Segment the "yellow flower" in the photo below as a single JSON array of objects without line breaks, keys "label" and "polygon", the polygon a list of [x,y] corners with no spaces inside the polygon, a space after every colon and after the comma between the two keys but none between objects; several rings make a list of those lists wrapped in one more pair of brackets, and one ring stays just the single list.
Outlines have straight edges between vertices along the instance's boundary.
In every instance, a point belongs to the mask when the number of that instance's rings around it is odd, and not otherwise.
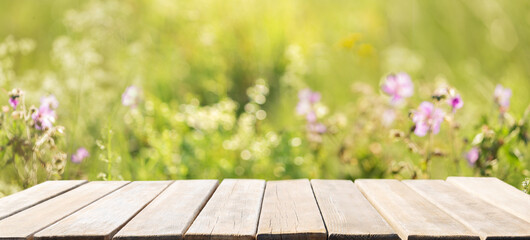
[{"label": "yellow flower", "polygon": [[357,33],[354,33],[342,39],[340,45],[345,48],[350,49],[354,47],[357,42],[361,39],[361,34]]},{"label": "yellow flower", "polygon": [[357,53],[362,57],[367,57],[372,56],[375,50],[373,46],[370,44],[364,43],[360,45]]}]

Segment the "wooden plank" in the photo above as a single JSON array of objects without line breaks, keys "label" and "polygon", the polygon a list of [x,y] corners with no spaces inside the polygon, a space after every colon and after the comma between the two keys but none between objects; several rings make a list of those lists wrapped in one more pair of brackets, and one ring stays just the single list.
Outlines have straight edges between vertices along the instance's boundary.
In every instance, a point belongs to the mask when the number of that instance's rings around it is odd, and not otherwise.
[{"label": "wooden plank", "polygon": [[0,199],[0,219],[2,219],[28,208],[35,205],[61,194],[87,182],[88,181],[82,180],[74,180],[66,181],[47,181],[40,184],[34,186],[25,190]]},{"label": "wooden plank", "polygon": [[255,238],[256,229],[265,185],[265,181],[261,180],[247,180],[225,179],[221,183],[204,208],[197,217],[185,234],[184,239],[199,240],[222,239],[246,239],[250,240]]},{"label": "wooden plank", "polygon": [[492,205],[460,189],[453,185],[442,180],[409,180],[403,182],[427,199],[469,228],[479,233],[482,239],[512,239],[516,237],[525,237],[530,240],[530,223]]},{"label": "wooden plank", "polygon": [[317,180],[313,179],[311,184],[325,224],[328,234],[328,240],[356,239],[360,240],[375,239],[400,239],[394,231],[356,187],[352,181],[346,180]]},{"label": "wooden plank", "polygon": [[268,181],[266,187],[258,229],[257,240],[272,240],[281,239],[286,240],[295,239],[299,240],[303,239],[314,240],[326,240],[327,234],[322,217],[315,199],[313,193],[310,183],[307,179],[302,179],[298,180]]},{"label": "wooden plank", "polygon": [[34,239],[101,239],[108,240],[128,221],[152,200],[172,182],[168,181],[142,181],[140,182],[133,182],[106,196],[65,218],[39,232],[34,235]]},{"label": "wooden plank", "polygon": [[175,182],[171,185],[129,222],[114,236],[114,239],[126,240],[133,239],[154,239],[158,240],[171,239],[180,240],[195,218],[211,196],[218,184],[218,180],[180,180]]},{"label": "wooden plank", "polygon": [[128,183],[124,181],[118,182],[90,182],[65,193],[6,218],[0,221],[0,239],[31,239],[34,233],[54,223],[78,210]]},{"label": "wooden plank", "polygon": [[520,190],[496,178],[490,177],[448,177],[446,181],[482,199],[491,204],[530,222],[530,195],[526,194]]},{"label": "wooden plank", "polygon": [[479,239],[478,234],[474,233],[459,222],[411,189],[401,182],[389,179],[383,180],[372,180],[365,179],[354,181],[357,186],[365,196],[394,229],[402,239]]}]

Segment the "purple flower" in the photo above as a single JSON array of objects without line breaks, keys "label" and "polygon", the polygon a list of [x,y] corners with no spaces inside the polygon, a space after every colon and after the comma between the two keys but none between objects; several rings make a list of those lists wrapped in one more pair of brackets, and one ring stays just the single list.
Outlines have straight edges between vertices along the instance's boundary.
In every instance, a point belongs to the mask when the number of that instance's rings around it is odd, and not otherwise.
[{"label": "purple flower", "polygon": [[298,94],[299,100],[299,101],[296,107],[296,113],[299,115],[305,115],[307,121],[311,123],[312,123],[316,122],[317,118],[316,112],[314,108],[314,105],[320,101],[321,97],[320,93],[311,91],[311,89],[307,88],[306,89],[300,90]]},{"label": "purple flower", "polygon": [[133,85],[129,86],[129,88],[128,86],[122,95],[122,104],[129,107],[134,108],[138,105],[141,100],[141,90],[137,87]]},{"label": "purple flower", "polygon": [[400,102],[402,99],[407,98],[413,95],[414,87],[410,77],[407,73],[401,72],[397,74],[391,74],[386,77],[385,81],[381,87],[382,90],[387,94],[392,97],[391,102],[396,103]]},{"label": "purple flower", "polygon": [[34,122],[36,129],[41,130],[45,130],[53,127],[54,122],[55,124],[56,116],[55,109],[58,107],[59,103],[53,94],[42,98],[41,99],[41,104],[39,108],[32,114],[32,118]]},{"label": "purple flower", "polygon": [[494,99],[496,103],[499,107],[500,112],[505,112],[507,111],[510,104],[510,98],[512,94],[512,90],[508,88],[504,88],[502,85],[498,84],[495,89],[494,94]]},{"label": "purple flower", "polygon": [[83,147],[77,149],[76,153],[71,156],[71,161],[74,163],[80,163],[86,158],[90,156],[90,155],[87,149]]},{"label": "purple flower", "polygon": [[476,147],[472,147],[466,154],[466,158],[470,166],[474,166],[479,157],[479,149]]},{"label": "purple flower", "polygon": [[327,131],[327,127],[324,124],[320,123],[308,123],[307,126],[308,131],[312,133],[322,134],[326,132]]},{"label": "purple flower", "polygon": [[41,104],[40,108],[47,108],[53,110],[54,110],[58,107],[59,103],[55,96],[53,95],[48,95],[50,96],[42,97],[40,100]]},{"label": "purple flower", "polygon": [[307,128],[307,136],[309,141],[313,142],[318,143],[322,142],[322,135],[327,132],[327,128],[324,124],[315,122],[314,123],[308,122],[306,126]]},{"label": "purple flower", "polygon": [[32,115],[32,118],[34,122],[35,126],[36,129],[41,130],[45,130],[53,127],[53,125],[55,122],[56,116],[54,111],[53,110],[46,107],[41,107],[35,111]]},{"label": "purple flower", "polygon": [[452,107],[452,111],[454,112],[458,109],[462,108],[464,104],[464,103],[461,97],[458,94],[448,99],[448,104]]},{"label": "purple flower", "polygon": [[313,111],[312,105],[310,102],[306,101],[304,101],[300,100],[297,105],[296,108],[296,113],[299,115],[306,115]]},{"label": "purple flower", "polygon": [[309,102],[313,104],[320,101],[321,97],[320,93],[311,91],[311,89],[307,88],[306,89],[300,90],[298,94],[299,100],[301,101],[305,101]]},{"label": "purple flower", "polygon": [[18,96],[14,97],[10,97],[9,99],[9,103],[13,108],[15,110],[19,102]]},{"label": "purple flower", "polygon": [[23,93],[20,89],[14,89],[9,92],[9,99],[8,101],[12,108],[15,110],[19,103],[21,97]]},{"label": "purple flower", "polygon": [[414,133],[418,136],[425,136],[429,131],[436,135],[439,132],[442,121],[443,123],[445,113],[441,109],[437,108],[430,102],[424,102],[421,103],[417,110],[413,114],[412,120],[415,124],[415,128]]},{"label": "purple flower", "polygon": [[327,127],[323,124],[318,122],[317,112],[316,109],[319,106],[316,106],[321,99],[321,94],[318,92],[313,92],[311,89],[307,88],[306,89],[300,90],[298,94],[299,101],[296,107],[296,113],[299,115],[304,115],[307,121],[306,127],[309,140],[313,142],[322,142],[322,134],[326,133]]}]

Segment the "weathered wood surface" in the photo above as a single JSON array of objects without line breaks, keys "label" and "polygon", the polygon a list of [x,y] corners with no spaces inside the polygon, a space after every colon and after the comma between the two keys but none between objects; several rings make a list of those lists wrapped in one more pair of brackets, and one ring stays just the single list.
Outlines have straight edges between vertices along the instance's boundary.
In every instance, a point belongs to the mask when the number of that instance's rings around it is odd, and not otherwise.
[{"label": "weathered wood surface", "polygon": [[85,206],[125,185],[128,182],[91,182],[80,186],[63,194],[43,202],[4,219],[0,221],[0,239],[31,239],[34,233],[52,224]]},{"label": "weathered wood surface", "polygon": [[0,239],[103,239],[122,239],[233,240],[295,240],[398,239],[490,239],[530,239],[530,229],[529,196],[497,179],[491,178],[448,178],[448,181],[434,180],[358,180],[354,183],[344,180],[297,180],[275,181],[226,179],[218,186],[218,180],[193,180],[138,182],[104,182],[66,181],[45,183],[0,200],[1,213],[11,215],[0,220]]},{"label": "weathered wood surface", "polygon": [[185,234],[185,239],[196,240],[224,239],[231,240],[240,239],[253,240],[255,237],[265,184],[265,180],[247,180],[225,179],[221,183],[208,202]]},{"label": "weathered wood surface", "polygon": [[298,180],[268,181],[265,192],[258,229],[257,240],[288,240],[292,239],[327,240],[327,234],[322,217],[315,199],[313,193],[310,183],[307,179],[302,179]]},{"label": "weathered wood surface", "polygon": [[530,223],[492,205],[451,184],[441,180],[409,180],[403,182],[427,199],[472,230],[479,233],[483,239],[511,239],[516,236],[519,237],[526,237],[530,240]]},{"label": "weathered wood surface", "polygon": [[530,222],[530,196],[508,184],[496,178],[472,177],[448,177],[446,181],[470,193],[474,194],[475,197],[481,198],[491,204]]},{"label": "weathered wood surface", "polygon": [[473,232],[442,210],[437,207],[400,181],[394,180],[370,180],[364,179],[355,181],[356,184],[366,197],[379,212],[398,233],[402,239],[479,239],[478,234]]},{"label": "weathered wood surface", "polygon": [[311,180],[311,184],[325,224],[328,232],[328,239],[332,240],[353,239],[351,240],[382,239],[400,239],[394,231],[356,187],[352,181],[348,180]]},{"label": "weathered wood surface", "polygon": [[158,240],[173,239],[177,240],[182,239],[185,232],[189,227],[199,212],[203,207],[210,197],[218,184],[218,180],[178,180],[172,184],[120,230],[114,237],[114,239],[126,240],[139,239],[154,239]]},{"label": "weathered wood surface", "polygon": [[34,235],[34,239],[97,239],[108,240],[130,219],[134,216],[151,201],[171,183],[170,181],[147,181],[143,182],[133,182],[106,196],[65,218],[39,232]]},{"label": "weathered wood surface", "polygon": [[87,182],[83,180],[70,180],[68,181],[47,181],[32,187],[20,192],[1,198],[0,199],[0,219],[2,219],[30,207],[40,203],[49,199],[72,189],[78,186]]}]

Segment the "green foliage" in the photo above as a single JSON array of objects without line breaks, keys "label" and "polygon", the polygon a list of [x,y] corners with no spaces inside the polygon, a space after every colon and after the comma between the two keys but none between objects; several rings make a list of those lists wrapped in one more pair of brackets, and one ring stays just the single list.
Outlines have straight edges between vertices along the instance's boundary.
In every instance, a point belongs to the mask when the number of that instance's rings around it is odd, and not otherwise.
[{"label": "green foliage", "polygon": [[[443,178],[450,175],[478,175],[496,176],[517,187],[529,175],[528,113],[524,113],[530,101],[530,69],[528,63],[530,32],[529,1],[425,1],[417,0],[379,1],[342,1],[331,3],[319,1],[216,1],[212,0],[190,1],[155,0],[135,1],[39,1],[22,0],[0,2],[0,57],[0,86],[6,94],[0,96],[0,105],[8,105],[8,91],[15,88],[24,89],[27,103],[37,103],[40,97],[54,94],[59,101],[56,125],[64,126],[64,139],[54,143],[71,158],[79,147],[86,147],[91,155],[80,163],[69,162],[59,171],[42,166],[39,177],[28,180],[6,165],[0,169],[0,192],[9,193],[47,178],[124,179],[132,180],[240,177],[274,179],[297,178],[375,178],[386,177],[407,178],[418,177]],[[409,114],[422,101],[429,101],[440,83],[453,86],[461,95],[466,104],[451,121],[445,121],[439,134],[430,138],[412,135]],[[32,159],[32,145],[44,132],[37,131],[29,120],[24,123],[3,112],[1,163],[14,155],[19,159]],[[396,111],[396,119],[389,125],[382,118],[390,105],[379,89],[383,78],[390,72],[409,72],[416,88],[414,96]],[[325,125],[325,133],[310,130],[304,118],[295,113],[298,91],[309,87],[321,93],[322,98],[314,107],[318,123]],[[493,90],[498,82],[513,90],[509,111],[501,117],[493,99]],[[142,93],[136,106],[123,106],[120,100],[127,86],[136,85]],[[469,166],[464,155],[471,147],[479,147],[482,153],[476,165]],[[25,150],[14,151],[8,136],[17,136],[31,143]],[[45,161],[50,163],[53,152],[46,152]],[[480,141],[473,140],[478,133],[484,135]],[[29,130],[30,138],[22,134]]]}]

